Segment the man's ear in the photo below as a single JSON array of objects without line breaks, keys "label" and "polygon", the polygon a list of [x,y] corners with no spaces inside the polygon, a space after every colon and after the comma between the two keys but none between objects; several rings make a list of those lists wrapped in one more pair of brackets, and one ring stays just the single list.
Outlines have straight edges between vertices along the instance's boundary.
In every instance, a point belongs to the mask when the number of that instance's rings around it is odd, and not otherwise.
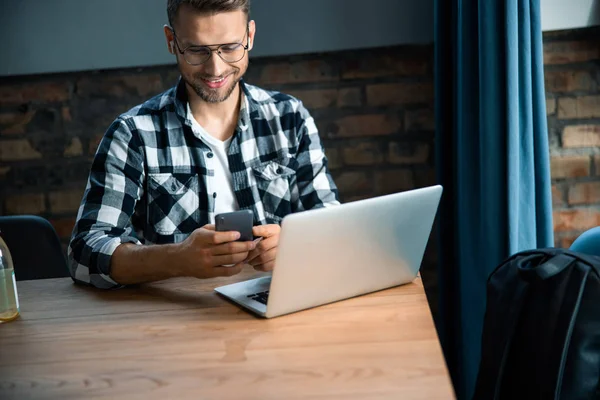
[{"label": "man's ear", "polygon": [[166,40],[167,40],[168,48],[171,54],[175,54],[175,50],[174,37],[172,29],[168,25],[164,25],[164,27],[163,27]]},{"label": "man's ear", "polygon": [[256,25],[254,20],[250,20],[248,25],[249,35],[249,46],[248,51],[252,50],[256,33]]}]

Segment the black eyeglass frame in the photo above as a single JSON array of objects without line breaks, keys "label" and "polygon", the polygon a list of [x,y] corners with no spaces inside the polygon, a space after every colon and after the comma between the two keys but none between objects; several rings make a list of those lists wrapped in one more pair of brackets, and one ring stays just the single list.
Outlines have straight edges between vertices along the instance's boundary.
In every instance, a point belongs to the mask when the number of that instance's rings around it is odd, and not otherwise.
[{"label": "black eyeglass frame", "polygon": [[[209,45],[203,46],[192,45],[188,46],[182,50],[179,45],[177,36],[173,27],[168,27],[172,32],[175,40],[174,40],[178,51],[183,57],[186,62],[190,65],[195,66],[201,65],[207,62],[212,57],[212,53],[216,52],[223,61],[227,63],[234,63],[239,61],[244,58],[244,54],[245,55],[249,48],[249,26],[247,26],[246,32],[244,37],[247,41],[246,46],[242,43],[236,42],[220,44]],[[233,45],[237,45],[241,46],[244,50],[240,58],[234,61],[229,61],[223,58],[221,51],[222,46],[231,46]],[[206,49],[209,53],[208,57],[200,63],[194,64],[195,63],[190,63],[185,54],[189,49]],[[213,49],[214,46],[217,49]]]}]

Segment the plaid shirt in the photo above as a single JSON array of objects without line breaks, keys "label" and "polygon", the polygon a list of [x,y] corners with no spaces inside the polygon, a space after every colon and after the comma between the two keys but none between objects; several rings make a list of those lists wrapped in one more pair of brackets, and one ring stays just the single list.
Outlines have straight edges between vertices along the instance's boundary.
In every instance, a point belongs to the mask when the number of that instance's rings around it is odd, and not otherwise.
[{"label": "plaid shirt", "polygon": [[[192,129],[191,116],[187,112],[187,95],[181,79],[178,85],[119,116],[107,130],[96,153],[68,249],[70,271],[74,280],[103,288],[119,286],[110,277],[110,258],[120,243],[157,244],[182,242],[194,230],[214,221],[215,198],[209,190],[213,185],[214,173],[211,166],[214,161],[211,150]],[[264,90],[241,81],[240,86],[244,95],[239,121],[229,148],[228,157],[234,191],[240,209],[252,209],[256,224],[278,224],[289,213],[339,204],[337,189],[328,170],[327,159],[313,119],[298,99],[282,93]]]}]

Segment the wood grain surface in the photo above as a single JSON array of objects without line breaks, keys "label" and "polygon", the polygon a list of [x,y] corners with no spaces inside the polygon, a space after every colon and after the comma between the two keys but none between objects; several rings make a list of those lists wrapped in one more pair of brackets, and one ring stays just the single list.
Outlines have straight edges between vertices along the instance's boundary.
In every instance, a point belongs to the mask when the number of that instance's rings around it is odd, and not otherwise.
[{"label": "wood grain surface", "polygon": [[212,291],[217,286],[262,275],[251,271],[245,271],[236,277],[202,280],[181,278],[123,289],[106,291],[76,285],[69,278],[17,282],[22,312],[20,319],[0,325],[0,399],[342,399],[450,399],[455,398],[421,281],[342,301],[268,320],[253,316]]}]

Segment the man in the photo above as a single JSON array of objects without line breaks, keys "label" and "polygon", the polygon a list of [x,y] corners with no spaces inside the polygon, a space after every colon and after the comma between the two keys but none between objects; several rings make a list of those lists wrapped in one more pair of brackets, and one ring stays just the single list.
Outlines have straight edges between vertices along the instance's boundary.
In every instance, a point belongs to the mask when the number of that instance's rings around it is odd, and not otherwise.
[{"label": "man", "polygon": [[[120,115],[110,126],[100,144],[94,160],[68,251],[71,273],[75,281],[106,288],[183,276],[206,278],[238,274],[247,263],[259,271],[272,271],[277,251],[281,219],[289,213],[339,204],[337,189],[328,171],[327,162],[313,119],[297,99],[279,92],[269,92],[245,83],[242,78],[248,67],[248,53],[254,45],[255,22],[249,20],[249,0],[169,0],[167,8],[170,26],[164,28],[168,49],[176,58],[181,77],[177,86]],[[255,217],[254,235],[264,238],[256,245],[252,242],[238,242],[236,232],[215,232],[213,223],[215,214],[239,209],[252,209]]]}]

